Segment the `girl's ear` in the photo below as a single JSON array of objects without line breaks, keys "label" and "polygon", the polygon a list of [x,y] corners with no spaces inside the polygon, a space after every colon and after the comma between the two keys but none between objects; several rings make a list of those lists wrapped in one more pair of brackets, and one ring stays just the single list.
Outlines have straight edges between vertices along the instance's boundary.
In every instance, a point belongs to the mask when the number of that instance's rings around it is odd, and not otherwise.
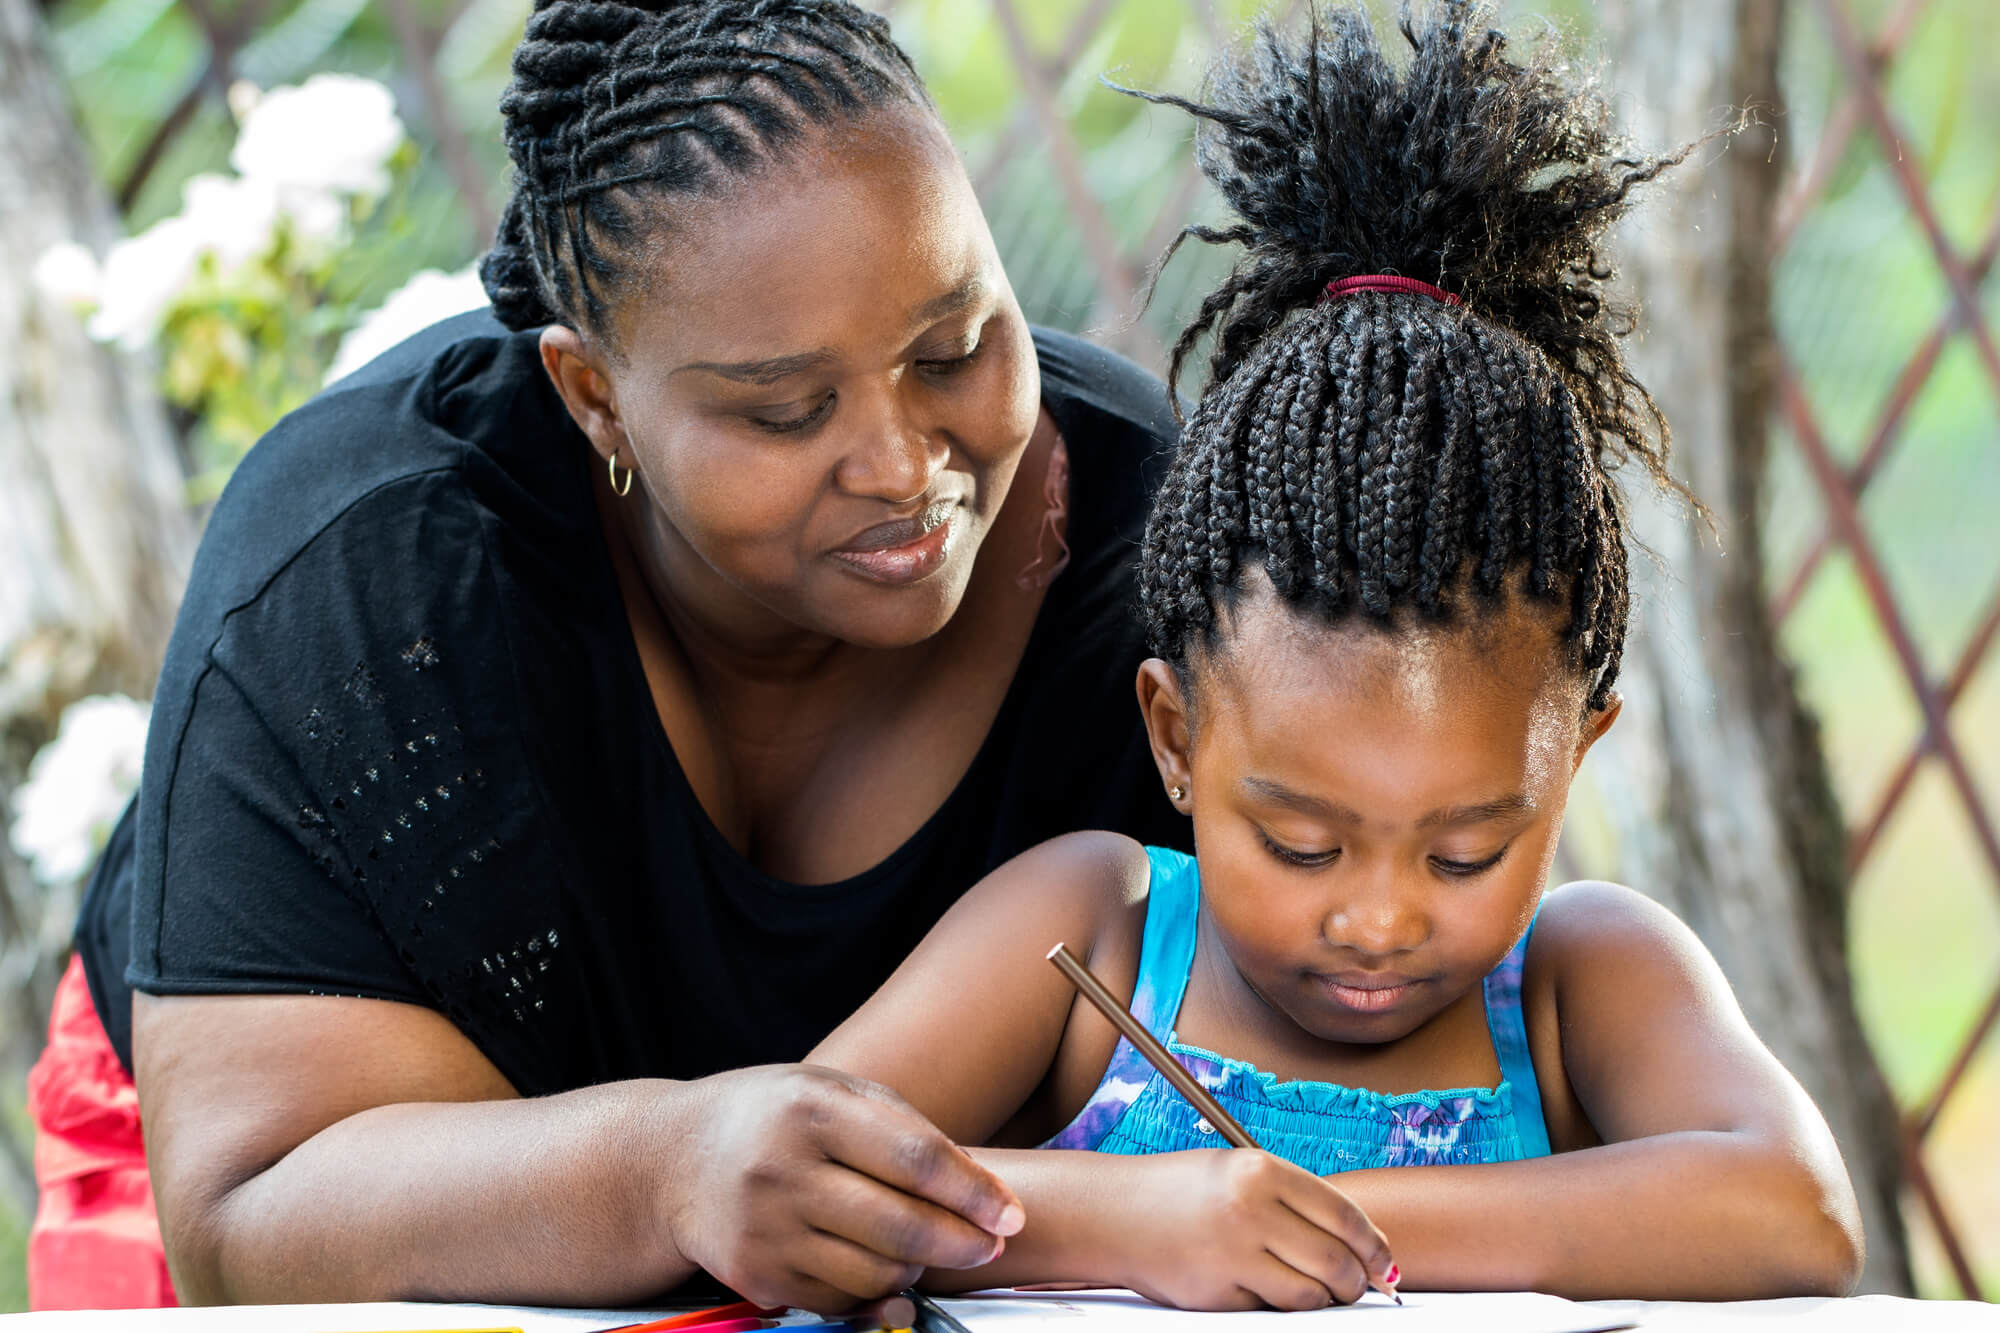
[{"label": "girl's ear", "polygon": [[1603,709],[1586,711],[1572,762],[1572,776],[1577,771],[1590,749],[1613,725],[1622,709],[1622,695],[1613,691]]},{"label": "girl's ear", "polygon": [[628,441],[610,382],[589,346],[575,330],[558,323],[546,327],[540,335],[539,350],[544,368],[575,423],[589,439],[601,459],[613,459]]},{"label": "girl's ear", "polygon": [[1138,699],[1147,730],[1150,748],[1170,801],[1183,814],[1191,813],[1193,791],[1191,773],[1191,735],[1189,715],[1177,671],[1163,659],[1149,658],[1140,665],[1136,683]]}]

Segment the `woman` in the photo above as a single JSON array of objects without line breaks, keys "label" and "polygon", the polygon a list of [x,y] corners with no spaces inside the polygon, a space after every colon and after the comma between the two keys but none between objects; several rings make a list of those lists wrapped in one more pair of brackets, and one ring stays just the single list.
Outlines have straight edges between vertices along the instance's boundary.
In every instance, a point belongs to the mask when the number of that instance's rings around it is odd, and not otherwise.
[{"label": "woman", "polygon": [[1129,692],[1139,644],[1128,614],[1132,558],[1170,419],[1158,382],[1071,339],[1027,330],[961,166],[916,76],[880,21],[844,3],[726,0],[650,6],[553,0],[531,17],[503,107],[518,189],[483,272],[495,309],[427,332],[288,419],[245,461],[212,519],[158,688],[144,784],[97,877],[80,935],[93,1001],[135,1076],[166,1248],[180,1298],[201,1303],[416,1297],[603,1304],[648,1300],[702,1268],[755,1300],[837,1310],[897,1289],[924,1267],[984,1263],[1022,1223],[1010,1192],[884,1089],[795,1062],[878,985],[966,886],[1026,845],[1083,826],[1169,843],[1186,837],[1152,783]]}]

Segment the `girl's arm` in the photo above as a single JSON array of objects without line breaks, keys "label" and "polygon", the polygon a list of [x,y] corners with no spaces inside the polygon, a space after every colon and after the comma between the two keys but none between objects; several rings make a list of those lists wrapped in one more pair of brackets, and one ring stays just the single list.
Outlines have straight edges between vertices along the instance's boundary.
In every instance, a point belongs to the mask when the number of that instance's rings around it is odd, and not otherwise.
[{"label": "girl's arm", "polygon": [[1717,965],[1693,933],[1664,909],[1626,888],[1578,883],[1549,896],[1530,948],[1529,985],[1549,984],[1560,1029],[1560,1070],[1536,1063],[1549,1102],[1549,1074],[1562,1075],[1603,1144],[1525,1162],[1480,1166],[1409,1167],[1347,1173],[1336,1179],[1393,1241],[1408,1286],[1433,1289],[1534,1289],[1575,1298],[1732,1299],[1847,1293],[1858,1279],[1864,1250],[1856,1200],[1832,1136],[1805,1092],[1752,1032]]},{"label": "girl's arm", "polygon": [[1037,846],[1005,864],[967,892],[865,1005],[807,1056],[808,1063],[833,1066],[897,1089],[924,1116],[961,1144],[989,1143],[1010,1121],[1022,1120],[1022,1133],[1038,1140],[1063,1128],[1034,1113],[1065,1097],[1080,1106],[1108,1062],[1117,1036],[1103,1021],[1072,1033],[1077,996],[1045,956],[1055,943],[1065,942],[1119,994],[1129,996],[1135,981],[1149,875],[1145,850],[1129,838],[1107,833],[1077,833]]},{"label": "girl's arm", "polygon": [[[1144,849],[1117,834],[1073,834],[1024,853],[970,890],[870,1001],[807,1058],[892,1087],[935,1124],[963,1143],[1034,1143],[1059,1131],[1097,1088],[1118,1035],[1045,959],[1055,942],[1067,943],[1116,995],[1129,998],[1136,982],[1148,871]],[[1007,1181],[1026,1208],[1026,1224],[994,1262],[969,1272],[931,1272],[926,1284],[961,1290],[1018,1283],[1074,1280],[1131,1287],[1166,1303],[1198,1308],[1312,1308],[1355,1299],[1394,1265],[1380,1232],[1339,1190],[1286,1162],[1260,1152],[1214,1150],[1124,1158],[1088,1152],[978,1149],[972,1155]]]}]

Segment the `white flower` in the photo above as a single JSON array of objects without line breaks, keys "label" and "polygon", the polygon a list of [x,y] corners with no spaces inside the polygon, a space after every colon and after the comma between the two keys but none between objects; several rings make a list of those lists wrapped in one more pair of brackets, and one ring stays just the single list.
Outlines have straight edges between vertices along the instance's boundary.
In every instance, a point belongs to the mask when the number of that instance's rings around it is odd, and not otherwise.
[{"label": "white flower", "polygon": [[113,245],[104,261],[100,305],[86,327],[91,336],[101,341],[117,341],[133,351],[144,347],[156,336],[168,308],[194,275],[201,250],[200,239],[184,217],[177,214]]},{"label": "white flower", "polygon": [[61,306],[74,310],[92,308],[98,303],[102,272],[95,255],[79,242],[69,241],[52,246],[39,257],[32,271],[32,283],[44,297]]},{"label": "white flower", "polygon": [[225,274],[270,250],[280,209],[276,188],[264,182],[206,173],[191,178],[184,187],[182,211],[112,246],[103,267],[98,310],[87,325],[90,335],[101,341],[118,341],[135,351],[156,337],[168,310],[192,280],[203,256],[213,256],[218,272]]},{"label": "white flower", "polygon": [[473,266],[451,275],[435,270],[419,271],[344,337],[325,378],[328,384],[347,375],[405,339],[440,320],[487,305],[488,298]]},{"label": "white flower", "polygon": [[266,181],[204,173],[191,178],[184,187],[182,216],[192,230],[198,252],[213,255],[218,273],[226,275],[246,262],[268,252],[273,243],[280,207],[276,189]]},{"label": "white flower", "polygon": [[379,82],[349,75],[318,74],[299,86],[275,88],[254,100],[240,96],[233,100],[248,106],[230,162],[241,175],[270,183],[281,191],[288,187],[376,197],[389,189],[388,162],[405,138],[404,127],[395,114],[393,94]]},{"label": "white flower", "polygon": [[34,755],[26,782],[16,791],[10,839],[16,851],[28,861],[36,878],[47,885],[74,882],[87,872],[138,783],[149,716],[148,706],[123,696],[93,696],[76,702],[63,712],[56,738]]}]

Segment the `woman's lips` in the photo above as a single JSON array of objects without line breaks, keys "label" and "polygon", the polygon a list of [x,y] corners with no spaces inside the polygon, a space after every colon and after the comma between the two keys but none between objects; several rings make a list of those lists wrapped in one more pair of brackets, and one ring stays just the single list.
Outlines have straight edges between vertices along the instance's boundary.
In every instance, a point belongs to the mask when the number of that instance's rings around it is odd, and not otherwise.
[{"label": "woman's lips", "polygon": [[921,581],[942,566],[954,532],[955,502],[937,502],[914,518],[893,521],[870,528],[831,554],[853,571],[873,581],[890,585],[905,585]]},{"label": "woman's lips", "polygon": [[1385,974],[1375,977],[1351,975],[1344,978],[1322,975],[1318,979],[1322,987],[1335,1002],[1353,1011],[1365,1013],[1379,1013],[1394,1009],[1410,995],[1419,979]]}]

